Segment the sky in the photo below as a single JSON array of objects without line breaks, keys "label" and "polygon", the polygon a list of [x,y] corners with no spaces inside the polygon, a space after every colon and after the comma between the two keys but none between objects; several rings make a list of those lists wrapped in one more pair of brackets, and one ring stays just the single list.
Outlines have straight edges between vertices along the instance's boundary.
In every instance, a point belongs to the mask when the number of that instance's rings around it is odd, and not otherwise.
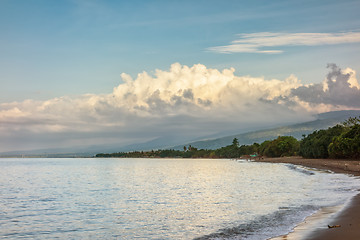
[{"label": "sky", "polygon": [[103,144],[115,144],[124,145],[169,136],[189,139],[227,131],[243,130],[312,120],[317,113],[336,110],[360,109],[360,91],[359,80],[360,60],[360,1],[293,1],[267,0],[241,1],[114,1],[74,0],[55,1],[37,0],[0,0],[0,152],[10,151]]}]

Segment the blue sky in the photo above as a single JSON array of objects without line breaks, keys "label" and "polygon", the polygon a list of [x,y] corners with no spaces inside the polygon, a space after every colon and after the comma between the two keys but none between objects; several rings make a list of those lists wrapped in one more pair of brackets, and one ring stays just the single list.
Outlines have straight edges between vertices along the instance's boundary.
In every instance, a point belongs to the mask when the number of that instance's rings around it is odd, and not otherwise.
[{"label": "blue sky", "polygon": [[172,63],[178,62],[190,66],[197,63],[220,69],[234,67],[238,75],[264,76],[269,79],[274,78],[283,79],[293,73],[305,83],[322,81],[326,72],[326,64],[334,62],[341,66],[359,69],[359,64],[360,43],[317,46],[280,47],[286,51],[281,54],[263,54],[245,53],[223,54],[207,51],[211,47],[225,45],[236,39],[237,34],[264,32],[300,33],[304,32],[329,33],[360,31],[359,1],[74,1],[13,1],[1,0],[0,5],[0,29],[1,33],[0,46],[0,79],[2,83],[1,102],[28,99],[44,99],[55,96],[89,93],[103,93],[108,92],[121,81],[119,76],[123,71],[134,76],[143,71],[151,72],[157,69],[168,69]]},{"label": "blue sky", "polygon": [[[94,115],[85,115],[81,112],[74,113],[73,123],[82,122],[86,125],[93,120],[94,129],[84,128],[82,132],[97,132],[98,139],[110,142],[103,133],[105,126],[122,126],[130,129],[128,121],[116,122],[114,113],[105,120],[99,116],[102,111],[122,112],[122,116],[136,115],[140,123],[148,117],[160,116],[164,118],[179,115],[188,117],[186,121],[193,121],[189,101],[205,111],[204,116],[222,108],[216,104],[233,102],[240,115],[248,110],[245,99],[229,100],[234,92],[229,86],[233,85],[240,88],[235,90],[258,103],[265,112],[279,107],[283,121],[291,122],[298,118],[296,104],[309,114],[329,110],[353,109],[360,106],[329,101],[332,95],[309,102],[294,94],[305,91],[291,91],[312,84],[325,91],[331,82],[322,84],[330,70],[340,77],[347,73],[351,73],[346,79],[351,85],[344,85],[355,100],[360,99],[355,88],[360,68],[360,1],[267,1],[105,1],[83,0],[50,1],[0,0],[0,121],[12,124],[6,128],[8,136],[14,137],[22,127],[29,125],[28,136],[40,139],[49,132],[64,133],[71,130],[70,125],[57,120],[63,109],[81,109],[86,104],[88,113],[94,111]],[[249,122],[239,120],[231,124],[215,118],[199,135],[213,134],[217,125],[226,124],[230,128]],[[178,106],[188,106],[181,112],[159,112],[159,103],[173,107]],[[30,129],[36,121],[49,127],[46,131]],[[251,95],[253,84],[268,86]],[[119,102],[129,101],[130,94],[134,97],[127,110]],[[24,143],[23,149],[48,146],[39,140],[39,145],[29,147]],[[235,109],[229,109],[223,116],[230,117]],[[145,138],[150,139],[159,136],[150,132]],[[110,101],[109,95],[119,98],[117,102]],[[55,136],[52,146],[62,145],[56,139]],[[336,67],[327,68],[327,63],[336,63]],[[135,136],[135,129],[125,136]],[[225,88],[220,92],[216,92],[219,85]],[[208,95],[214,90],[217,97]],[[188,76],[185,80],[178,73]],[[228,130],[219,127],[216,131]],[[237,104],[245,106],[239,110]],[[214,81],[216,77],[224,82]],[[206,80],[195,78],[193,74]],[[336,100],[342,98],[334,94]],[[79,137],[80,142],[86,137]],[[280,119],[273,117],[274,122]],[[246,87],[242,88],[239,81]]]}]

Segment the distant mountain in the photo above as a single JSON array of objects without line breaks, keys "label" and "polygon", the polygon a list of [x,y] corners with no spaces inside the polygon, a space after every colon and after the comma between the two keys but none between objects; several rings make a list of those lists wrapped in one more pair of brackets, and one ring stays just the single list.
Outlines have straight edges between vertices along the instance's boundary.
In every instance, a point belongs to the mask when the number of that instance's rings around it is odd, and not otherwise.
[{"label": "distant mountain", "polygon": [[166,136],[153,139],[152,140],[140,143],[133,144],[120,147],[118,147],[116,151],[109,151],[109,148],[105,153],[121,152],[136,151],[145,151],[159,149],[164,149],[171,148],[172,146],[180,144],[184,142],[189,141],[189,139],[185,139],[181,137],[176,136],[172,135],[174,136]]},{"label": "distant mountain", "polygon": [[92,147],[84,147],[62,148],[51,148],[45,149],[25,150],[2,152],[0,153],[0,157],[19,157],[17,158],[26,157],[45,157],[52,158],[73,157],[91,157],[98,153],[99,148],[94,147],[90,146]]},{"label": "distant mountain", "polygon": [[350,117],[359,117],[360,115],[360,111],[358,110],[344,110],[342,111],[334,111],[322,113],[317,115],[317,118],[320,119],[340,119],[342,122]]},{"label": "distant mountain", "polygon": [[27,151],[15,151],[3,153],[0,153],[0,157],[20,157],[24,156],[39,157],[91,157],[98,153],[109,153],[135,151],[145,151],[155,149],[173,149],[182,150],[184,146],[190,145],[200,149],[216,149],[231,144],[233,139],[237,138],[240,144],[252,144],[256,142],[260,143],[266,140],[270,140],[280,136],[293,136],[298,139],[302,138],[302,135],[306,135],[316,130],[328,128],[344,121],[350,117],[360,116],[360,111],[353,110],[355,111],[337,111],[318,114],[316,120],[308,122],[262,130],[251,131],[252,129],[245,133],[244,129],[238,130],[233,130],[239,134],[226,135],[230,133],[224,132],[204,137],[200,137],[196,140],[191,140],[176,136],[167,136],[161,137],[144,142],[123,146],[117,144],[107,145],[100,145],[79,147],[67,148],[63,148],[43,149]]},{"label": "distant mountain", "polygon": [[96,145],[79,147],[65,148],[38,149],[34,150],[14,151],[8,152],[4,152],[0,153],[0,157],[47,157],[51,158],[62,157],[91,157],[99,153],[112,153],[117,152],[140,151],[145,151],[155,149],[166,149],[190,140],[188,138],[184,138],[175,136],[165,136],[150,140],[145,142],[127,145],[123,146],[118,144],[104,145]]},{"label": "distant mountain", "polygon": [[360,111],[354,110],[350,110],[346,111],[338,111],[323,113],[317,115],[317,120],[281,127],[275,128],[249,132],[240,134],[236,134],[224,137],[207,140],[190,142],[185,144],[174,146],[173,149],[180,150],[185,146],[191,145],[192,146],[201,149],[216,149],[221,147],[226,146],[231,144],[233,139],[236,138],[238,139],[240,145],[254,144],[255,142],[260,143],[266,140],[271,140],[276,138],[279,136],[292,136],[298,139],[301,139],[303,135],[309,134],[316,130],[326,129],[340,123],[345,121],[350,117],[355,117],[360,116]]}]

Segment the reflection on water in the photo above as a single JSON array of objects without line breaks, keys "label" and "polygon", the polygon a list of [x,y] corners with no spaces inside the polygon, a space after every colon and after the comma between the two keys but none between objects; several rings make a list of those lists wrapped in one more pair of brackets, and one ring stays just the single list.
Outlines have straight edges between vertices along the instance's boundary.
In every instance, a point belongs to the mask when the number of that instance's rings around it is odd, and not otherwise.
[{"label": "reflection on water", "polygon": [[[263,223],[276,216],[273,222],[282,221],[283,228],[275,231],[288,231],[291,225],[301,221],[303,217],[321,206],[337,204],[346,198],[349,189],[354,189],[358,181],[343,175],[314,172],[303,169],[277,164],[239,162],[226,160],[143,159],[0,159],[0,236],[11,238],[35,238],[39,239],[60,238],[153,239],[190,239],[216,233],[225,236],[229,229],[237,229],[236,235],[241,233],[243,237],[260,236],[265,233]],[[286,212],[286,219],[282,219]]]}]

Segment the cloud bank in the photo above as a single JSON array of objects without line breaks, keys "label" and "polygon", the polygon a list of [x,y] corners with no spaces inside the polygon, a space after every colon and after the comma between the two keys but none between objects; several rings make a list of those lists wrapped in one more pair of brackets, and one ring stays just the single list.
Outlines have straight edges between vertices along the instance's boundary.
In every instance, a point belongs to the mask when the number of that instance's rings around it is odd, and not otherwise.
[{"label": "cloud bank", "polygon": [[190,67],[175,63],[166,71],[157,69],[152,76],[146,72],[141,73],[134,79],[125,73],[121,74],[123,82],[113,89],[112,93],[99,95],[89,94],[73,98],[65,96],[44,101],[27,100],[22,102],[0,103],[0,139],[1,151],[53,147],[64,147],[97,144],[117,144],[121,145],[137,142],[141,142],[163,136],[177,136],[181,138],[191,138],[234,129],[244,129],[248,127],[272,125],[285,122],[309,120],[311,114],[325,111],[347,109],[360,109],[360,86],[357,80],[355,71],[349,68],[343,70],[334,64],[329,64],[330,73],[321,84],[303,85],[293,74],[284,80],[259,78],[248,76],[236,76],[233,68],[221,70],[208,68],[200,63]]},{"label": "cloud bank", "polygon": [[283,53],[283,50],[275,49],[273,47],[287,46],[306,46],[329,45],[349,43],[356,43],[360,42],[360,32],[327,33],[281,33],[263,32],[258,33],[244,34],[238,34],[238,39],[231,42],[231,44],[223,46],[217,46],[208,48],[208,50],[219,53],[259,53],[272,54]]},{"label": "cloud bank", "polygon": [[292,90],[291,94],[288,97],[288,99],[294,99],[298,100],[299,104],[307,104],[308,109],[315,108],[321,109],[321,107],[327,108],[331,110],[335,107],[342,109],[360,109],[360,87],[358,82],[356,78],[356,72],[349,68],[342,70],[337,65],[333,64],[328,64],[328,68],[331,70],[328,74],[326,78],[322,83],[316,84],[312,84],[308,86],[302,86]]}]

